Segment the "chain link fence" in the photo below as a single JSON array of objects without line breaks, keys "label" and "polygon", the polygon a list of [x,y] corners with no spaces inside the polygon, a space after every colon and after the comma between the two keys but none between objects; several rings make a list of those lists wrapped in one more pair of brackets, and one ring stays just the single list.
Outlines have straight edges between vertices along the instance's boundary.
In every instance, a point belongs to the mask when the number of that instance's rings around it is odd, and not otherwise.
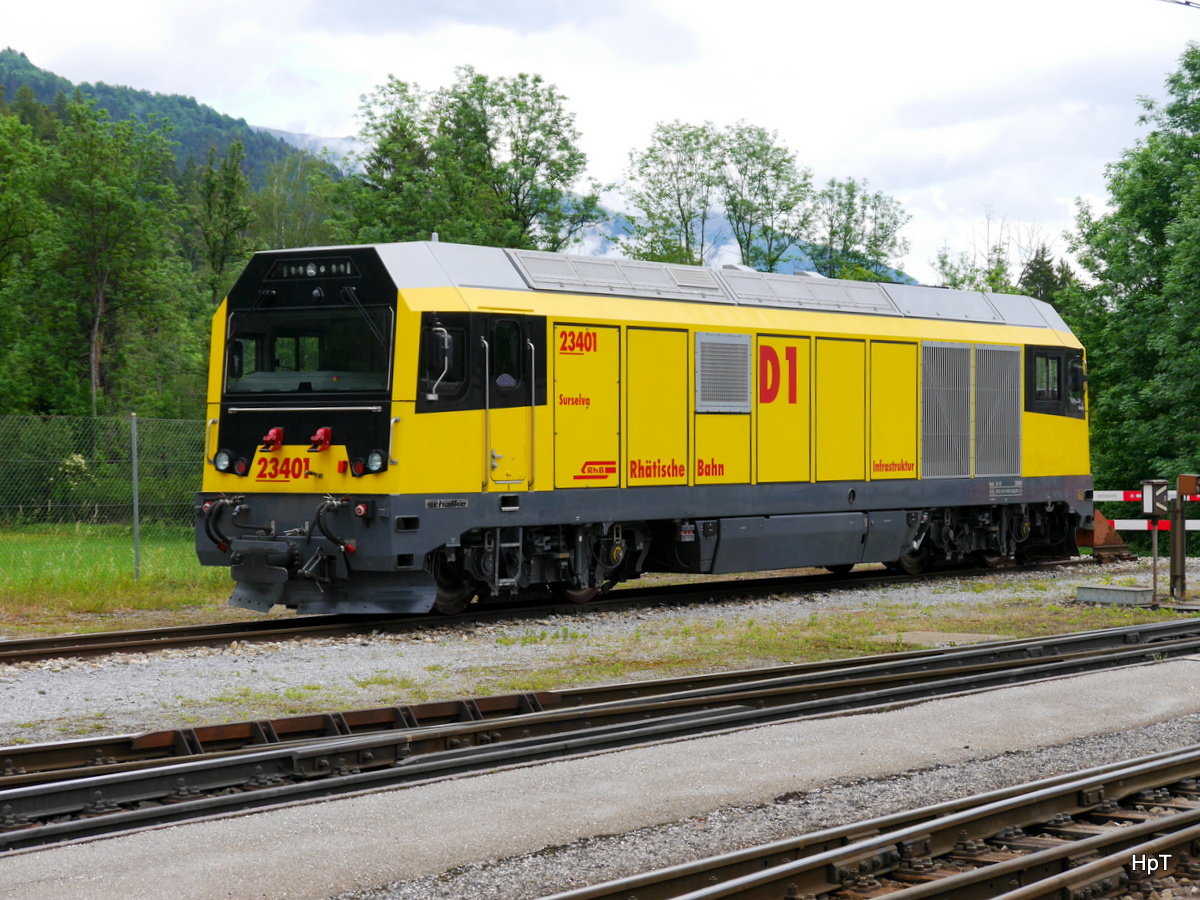
[{"label": "chain link fence", "polygon": [[[0,416],[0,565],[5,571],[28,563],[30,545],[40,545],[65,556],[87,551],[92,536],[110,552],[114,545],[128,548],[128,561],[135,579],[140,574],[143,536],[167,537],[176,542],[190,541],[195,493],[199,488],[203,455],[204,423],[200,420],[11,416]],[[88,558],[64,559],[64,565],[88,566]]]}]

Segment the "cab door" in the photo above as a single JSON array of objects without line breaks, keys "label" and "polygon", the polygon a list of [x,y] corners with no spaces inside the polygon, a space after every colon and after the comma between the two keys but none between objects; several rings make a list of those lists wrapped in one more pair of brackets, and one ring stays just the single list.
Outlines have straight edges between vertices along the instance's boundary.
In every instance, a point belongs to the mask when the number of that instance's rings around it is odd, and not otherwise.
[{"label": "cab door", "polygon": [[486,364],[485,393],[485,461],[489,487],[509,491],[527,487],[530,471],[535,381],[535,345],[527,331],[528,324],[517,318],[492,317],[483,340]]}]

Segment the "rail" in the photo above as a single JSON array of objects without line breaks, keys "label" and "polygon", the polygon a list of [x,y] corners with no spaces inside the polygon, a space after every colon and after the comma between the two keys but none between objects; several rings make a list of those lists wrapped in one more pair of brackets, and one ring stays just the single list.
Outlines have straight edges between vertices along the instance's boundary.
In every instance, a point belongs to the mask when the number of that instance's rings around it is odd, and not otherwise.
[{"label": "rail", "polygon": [[348,791],[390,786],[539,760],[804,718],[893,707],[926,699],[1115,667],[1155,662],[1200,651],[1200,622],[1186,621],[1041,639],[856,660],[608,687],[489,698],[432,706],[331,714],[288,720],[155,733],[88,746],[80,759],[81,743],[0,749],[0,849],[11,849]]},{"label": "rail", "polygon": [[1200,773],[1200,745],[1013,787],[975,797],[847,825],[547,897],[542,900],[673,900],[685,897],[689,900],[776,900],[805,897],[852,898],[887,896],[889,900],[977,897],[1031,900],[1038,898],[1098,898],[1122,890],[1151,890],[1160,877],[1174,870],[1196,875],[1189,855],[1200,832],[1200,794],[1195,780]]}]

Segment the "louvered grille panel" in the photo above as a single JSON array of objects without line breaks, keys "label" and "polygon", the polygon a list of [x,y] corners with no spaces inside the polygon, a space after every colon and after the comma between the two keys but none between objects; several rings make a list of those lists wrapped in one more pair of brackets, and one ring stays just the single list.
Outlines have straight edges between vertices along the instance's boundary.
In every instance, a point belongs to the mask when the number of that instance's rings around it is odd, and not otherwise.
[{"label": "louvered grille panel", "polygon": [[750,360],[750,340],[749,335],[696,334],[697,397],[696,412],[749,412],[751,403]]},{"label": "louvered grille panel", "polygon": [[922,476],[931,478],[969,477],[970,473],[970,439],[971,361],[970,346],[964,345],[924,344],[923,349],[922,411]]},{"label": "louvered grille panel", "polygon": [[976,346],[975,371],[975,475],[980,476],[1019,475],[1021,464],[1021,348],[996,346]]}]

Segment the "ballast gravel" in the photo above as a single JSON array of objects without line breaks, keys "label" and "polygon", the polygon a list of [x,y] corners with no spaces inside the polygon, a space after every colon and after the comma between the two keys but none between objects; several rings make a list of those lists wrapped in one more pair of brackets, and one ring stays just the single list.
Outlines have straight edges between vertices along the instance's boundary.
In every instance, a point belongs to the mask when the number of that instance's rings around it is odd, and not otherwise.
[{"label": "ballast gravel", "polygon": [[[324,803],[0,859],[0,897],[153,897],[165,882],[178,897],[336,897],[352,900],[533,897],[778,838],[1200,741],[1200,661],[1183,660],[1130,676],[1112,673],[994,692],[986,699],[941,701],[895,712],[763,729],[560,764],[544,765],[392,793],[383,803],[366,798]],[[1098,569],[1090,565],[1031,575],[997,572],[985,591],[976,580],[712,604],[479,626],[449,626],[419,633],[53,662],[0,669],[0,745],[62,739],[90,733],[124,733],[253,716],[258,699],[299,691],[330,698],[329,709],[367,706],[409,684],[425,695],[452,694],[487,669],[518,669],[571,658],[579,643],[624,639],[667,619],[683,628],[705,622],[787,621],[879,601],[881,589],[889,602],[970,605],[1049,588],[1055,596],[1072,596],[1076,585],[1149,576],[1134,563]],[[933,738],[902,732],[936,711],[944,725]],[[663,758],[682,755],[678,774],[663,775]],[[589,793],[604,776],[614,780],[608,796]],[[208,883],[194,876],[208,867],[226,874]],[[625,802],[620,789],[635,787],[647,796]],[[243,880],[248,864],[263,880]]]},{"label": "ballast gravel", "polygon": [[[1103,567],[1079,566],[1037,573],[997,573],[989,576],[855,590],[819,591],[791,597],[772,597],[594,614],[559,616],[534,621],[518,620],[482,625],[456,624],[417,632],[203,648],[0,665],[0,746],[63,740],[94,734],[121,734],[277,716],[289,698],[321,702],[322,709],[348,709],[463,696],[485,675],[545,668],[556,660],[568,667],[581,652],[630,639],[651,628],[669,626],[675,633],[723,622],[731,631],[750,623],[803,622],[826,611],[851,611],[881,600],[903,606],[970,608],[1006,598],[1052,591],[1054,596],[1072,598],[1078,585],[1095,583],[1100,575],[1111,581],[1150,578],[1145,564],[1126,562]],[[880,653],[897,648],[881,641]],[[1191,583],[1200,577],[1199,559]],[[659,648],[647,647],[649,657]]]}]

